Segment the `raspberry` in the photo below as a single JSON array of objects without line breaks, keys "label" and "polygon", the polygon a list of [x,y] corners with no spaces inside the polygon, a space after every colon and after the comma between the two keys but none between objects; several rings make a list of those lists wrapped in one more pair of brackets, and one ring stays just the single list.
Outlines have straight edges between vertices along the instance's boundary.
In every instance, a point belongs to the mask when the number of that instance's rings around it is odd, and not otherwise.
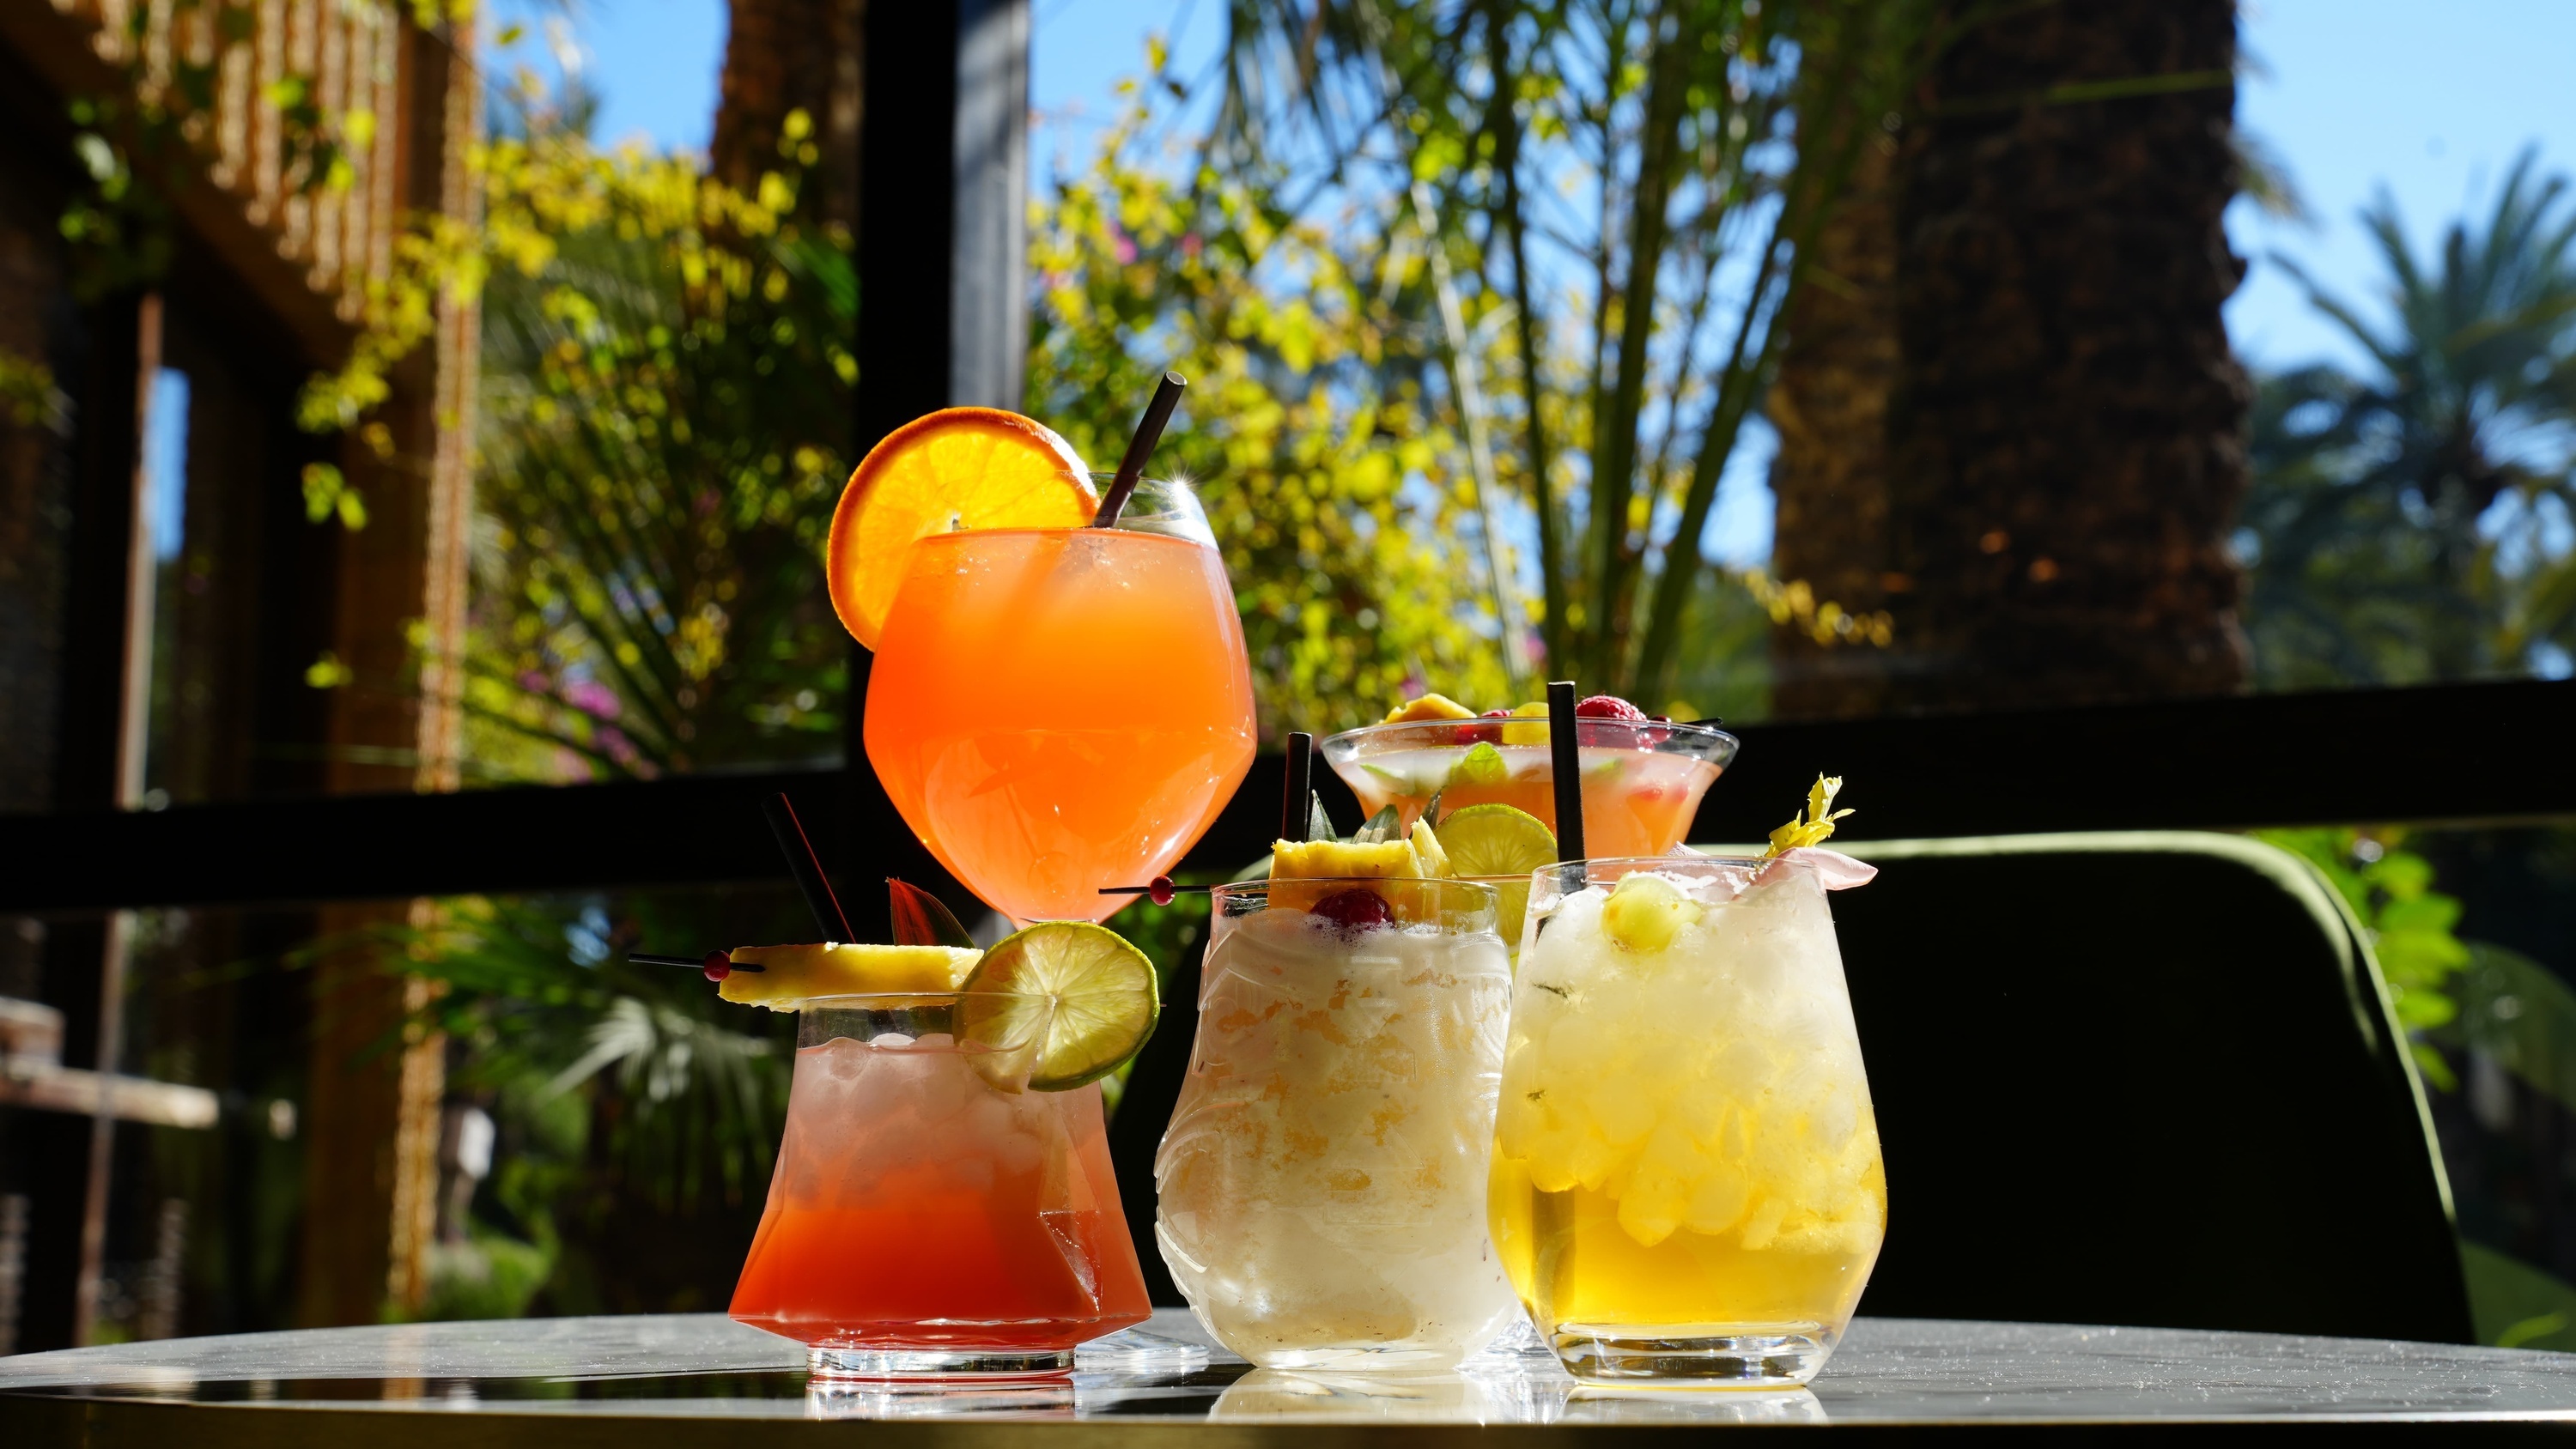
[{"label": "raspberry", "polygon": [[1594,718],[1633,722],[1646,722],[1647,716],[1640,708],[1626,700],[1615,696],[1599,695],[1583,699],[1574,707],[1577,718]]},{"label": "raspberry", "polygon": [[[1500,744],[1501,740],[1501,730],[1499,726],[1487,725],[1469,725],[1462,728],[1458,737],[1461,742],[1469,744],[1484,743]],[[1496,709],[1483,712],[1478,718],[1488,720],[1500,720],[1512,718],[1512,712],[1507,709]]]},{"label": "raspberry", "polygon": [[1314,905],[1313,913],[1333,922],[1345,933],[1392,925],[1394,921],[1392,909],[1383,897],[1366,888],[1352,888],[1328,895]]}]

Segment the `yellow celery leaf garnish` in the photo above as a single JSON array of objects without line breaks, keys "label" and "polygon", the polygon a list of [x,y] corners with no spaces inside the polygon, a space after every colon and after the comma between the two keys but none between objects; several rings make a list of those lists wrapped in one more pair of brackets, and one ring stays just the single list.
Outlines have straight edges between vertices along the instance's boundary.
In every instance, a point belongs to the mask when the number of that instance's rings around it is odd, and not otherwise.
[{"label": "yellow celery leaf garnish", "polygon": [[1769,834],[1770,844],[1764,858],[1775,858],[1793,849],[1815,846],[1835,834],[1835,822],[1853,812],[1849,809],[1831,811],[1832,803],[1843,782],[1841,777],[1820,777],[1810,790],[1803,818],[1796,818]]}]

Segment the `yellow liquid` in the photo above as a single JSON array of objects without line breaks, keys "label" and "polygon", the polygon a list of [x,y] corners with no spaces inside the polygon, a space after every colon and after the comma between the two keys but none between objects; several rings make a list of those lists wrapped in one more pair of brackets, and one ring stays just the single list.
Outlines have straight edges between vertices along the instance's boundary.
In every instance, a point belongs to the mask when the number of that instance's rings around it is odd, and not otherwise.
[{"label": "yellow liquid", "polygon": [[1731,893],[1679,866],[1669,878],[1699,909],[1667,943],[1630,945],[1611,936],[1599,885],[1559,902],[1520,959],[1488,1187],[1489,1232],[1505,1270],[1543,1334],[1580,1338],[1711,1338],[1773,1330],[1831,1345],[1853,1314],[1883,1239],[1887,1207],[1884,1162],[1823,891],[1794,869]]},{"label": "yellow liquid", "polygon": [[[1680,1227],[1649,1247],[1619,1222],[1619,1202],[1604,1191],[1577,1186],[1555,1194],[1535,1190],[1525,1163],[1498,1157],[1492,1173],[1489,1228],[1518,1295],[1538,1323],[1628,1329],[1652,1327],[1722,1329],[1759,1325],[1840,1327],[1853,1312],[1879,1249],[1877,1232],[1808,1234],[1829,1241],[1747,1248],[1742,1228],[1711,1234]],[[1875,1169],[1861,1189],[1873,1199],[1872,1221],[1884,1222],[1884,1180]]]}]

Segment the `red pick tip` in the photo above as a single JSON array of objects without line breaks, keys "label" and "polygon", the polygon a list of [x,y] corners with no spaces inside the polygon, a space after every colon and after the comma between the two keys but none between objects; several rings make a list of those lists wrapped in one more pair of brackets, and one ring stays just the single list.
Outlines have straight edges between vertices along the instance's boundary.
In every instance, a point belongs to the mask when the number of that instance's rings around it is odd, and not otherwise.
[{"label": "red pick tip", "polygon": [[720,983],[730,975],[732,969],[728,952],[712,951],[705,958],[703,964],[703,973],[710,982]]},{"label": "red pick tip", "polygon": [[1330,894],[1318,901],[1312,909],[1315,914],[1333,922],[1346,933],[1393,925],[1394,915],[1388,902],[1374,891],[1364,888],[1352,888]]},{"label": "red pick tip", "polygon": [[1649,717],[1637,706],[1617,696],[1598,695],[1582,699],[1574,708],[1577,718],[1595,718],[1639,722],[1645,722]]},{"label": "red pick tip", "polygon": [[1150,882],[1148,894],[1151,900],[1158,905],[1168,905],[1174,897],[1174,884],[1169,876],[1158,875]]}]

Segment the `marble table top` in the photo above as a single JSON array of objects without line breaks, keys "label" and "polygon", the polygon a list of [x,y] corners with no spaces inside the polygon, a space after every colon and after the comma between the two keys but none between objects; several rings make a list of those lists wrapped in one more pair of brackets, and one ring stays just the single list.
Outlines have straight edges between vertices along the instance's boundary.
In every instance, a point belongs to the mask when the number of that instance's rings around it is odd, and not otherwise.
[{"label": "marble table top", "polygon": [[[2402,1342],[2161,1329],[1862,1318],[1809,1392],[1600,1392],[1578,1388],[1549,1362],[1490,1353],[1457,1372],[1387,1376],[1256,1371],[1209,1340],[1187,1312],[1164,1310],[1122,1352],[1086,1353],[1069,1383],[929,1390],[808,1383],[801,1346],[713,1315],[439,1323],[184,1339],[0,1358],[0,1426],[56,1432],[73,1404],[93,1419],[106,1406],[220,1405],[238,1408],[360,1411],[455,1426],[445,1440],[397,1432],[398,1442],[489,1442],[504,1419],[566,1424],[566,1415],[728,1422],[744,1433],[782,1421],[950,1419],[1003,1426],[1045,1420],[1371,1426],[1834,1424],[2004,1425],[2409,1422],[2444,1428],[2576,1420],[2576,1355]],[[45,1442],[10,1432],[12,1445]]]}]

